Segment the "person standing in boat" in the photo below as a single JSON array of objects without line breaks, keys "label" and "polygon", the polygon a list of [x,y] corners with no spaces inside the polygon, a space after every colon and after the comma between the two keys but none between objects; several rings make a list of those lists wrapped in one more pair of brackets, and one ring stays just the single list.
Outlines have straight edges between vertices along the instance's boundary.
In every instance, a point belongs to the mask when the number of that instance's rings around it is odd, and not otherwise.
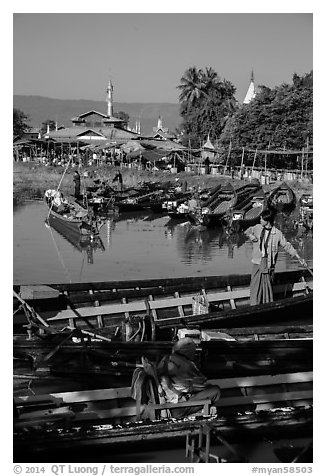
[{"label": "person standing in boat", "polygon": [[266,303],[273,301],[273,294],[272,287],[279,246],[281,246],[291,257],[296,257],[303,266],[307,266],[305,260],[301,258],[297,252],[293,247],[286,239],[281,231],[274,226],[274,213],[267,209],[262,212],[259,224],[248,228],[244,233],[253,243],[252,263],[253,263],[250,286],[250,305]]},{"label": "person standing in boat", "polygon": [[74,189],[74,196],[76,199],[79,198],[80,194],[80,181],[81,181],[79,172],[76,170],[73,175]]},{"label": "person standing in boat", "polygon": [[122,191],[123,189],[123,178],[121,173],[119,169],[116,175],[113,179],[113,182],[118,181],[119,185],[119,190]]},{"label": "person standing in boat", "polygon": [[[221,391],[218,386],[208,384],[207,379],[200,371],[194,362],[196,349],[196,345],[193,339],[187,337],[181,339],[175,343],[171,354],[164,357],[159,363],[157,367],[157,374],[159,378],[167,400],[171,403],[177,403],[181,401],[193,401],[210,399],[213,406],[215,406],[221,395]],[[186,407],[171,410],[173,417],[182,418],[193,413],[200,411],[202,407]]]}]

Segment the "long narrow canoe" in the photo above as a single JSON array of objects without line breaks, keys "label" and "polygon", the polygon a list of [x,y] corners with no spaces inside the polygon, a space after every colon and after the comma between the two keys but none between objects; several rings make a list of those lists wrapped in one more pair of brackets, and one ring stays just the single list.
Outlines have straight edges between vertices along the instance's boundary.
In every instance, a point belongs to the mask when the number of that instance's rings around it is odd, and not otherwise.
[{"label": "long narrow canoe", "polygon": [[246,204],[241,208],[234,209],[232,213],[232,225],[233,229],[237,232],[246,230],[249,227],[259,223],[261,214],[267,207],[267,197],[263,190],[261,189],[251,197],[249,203]]},{"label": "long narrow canoe", "polygon": [[70,283],[46,285],[14,286],[14,333],[26,333],[26,329],[21,326],[28,324],[26,316],[26,306],[21,307],[21,300],[29,305],[36,313],[27,313],[29,319],[59,329],[66,326],[99,331],[108,338],[118,337],[122,340],[129,340],[134,333],[139,334],[143,332],[143,322],[150,322],[150,331],[146,330],[148,340],[160,339],[160,332],[167,329],[187,327],[208,328],[223,328],[252,326],[259,327],[267,324],[296,323],[304,323],[308,324],[312,323],[313,285],[311,274],[305,270],[280,272],[275,275],[274,294],[275,302],[253,306],[249,306],[250,288],[250,275],[215,276],[126,281],[82,283]]},{"label": "long narrow canoe", "polygon": [[[106,381],[110,381],[112,386],[124,385],[140,362],[140,356],[144,355],[157,364],[163,356],[170,353],[173,345],[172,341],[150,342],[132,342],[102,341],[90,338],[91,335],[69,330],[47,338],[20,336],[14,336],[13,348],[14,364],[14,375],[17,380],[38,377],[42,379],[45,371],[57,377],[69,377],[69,381],[82,381],[85,388],[99,388]],[[211,378],[247,375],[257,375],[265,373],[282,373],[312,370],[312,326],[304,326],[304,338],[298,331],[303,330],[298,327],[286,330],[291,332],[290,338],[284,338],[284,334],[269,334],[267,338],[260,340],[238,340],[230,334],[204,331],[202,336],[213,340],[201,341],[197,349],[197,363],[206,375]],[[236,329],[233,335],[239,336],[244,330]]]},{"label": "long narrow canoe", "polygon": [[116,448],[124,448],[121,461],[125,461],[126,453],[135,452],[141,443],[142,449],[160,451],[168,441],[172,440],[175,448],[181,445],[184,449],[186,436],[199,434],[204,425],[208,425],[229,443],[260,440],[267,437],[274,440],[281,438],[312,438],[312,372],[301,372],[281,375],[262,375],[258,377],[246,377],[212,380],[211,383],[219,385],[222,392],[221,398],[218,403],[218,415],[213,417],[201,416],[181,420],[164,417],[161,412],[164,406],[158,404],[154,394],[147,404],[149,414],[155,413],[155,420],[140,420],[135,401],[131,399],[131,387],[110,388],[88,391],[37,394],[33,396],[27,394],[14,397],[17,415],[14,419],[14,462],[39,461],[75,461],[77,453],[83,460],[83,449],[87,454],[87,461],[98,461],[101,446],[105,454],[105,461],[114,456]]},{"label": "long narrow canoe", "polygon": [[256,183],[250,183],[234,189],[232,185],[229,183],[220,189],[220,192],[216,195],[216,199],[206,207],[202,208],[199,220],[201,224],[208,227],[212,227],[221,224],[221,220],[237,206],[241,208],[249,202],[251,195],[261,188],[260,184]]},{"label": "long narrow canoe", "polygon": [[284,182],[273,190],[272,190],[269,196],[268,200],[268,204],[269,208],[279,212],[288,212],[292,211],[295,207],[296,203],[296,198],[295,194],[291,188]]}]

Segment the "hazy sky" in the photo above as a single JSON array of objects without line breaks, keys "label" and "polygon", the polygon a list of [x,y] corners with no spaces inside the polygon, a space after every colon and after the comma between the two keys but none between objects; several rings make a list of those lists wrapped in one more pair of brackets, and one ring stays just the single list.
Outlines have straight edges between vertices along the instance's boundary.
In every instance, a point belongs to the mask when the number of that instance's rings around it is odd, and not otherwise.
[{"label": "hazy sky", "polygon": [[254,69],[255,83],[273,87],[284,82],[291,82],[293,73],[304,74],[313,69],[313,15],[307,13],[110,13],[15,13],[13,20],[13,94],[37,95],[63,99],[84,99],[105,100],[107,82],[110,77],[114,87],[114,102],[178,102],[179,93],[176,88],[184,72],[193,65],[199,68],[212,67],[221,77],[230,80],[237,89],[236,97],[242,102],[248,87],[252,68]]}]

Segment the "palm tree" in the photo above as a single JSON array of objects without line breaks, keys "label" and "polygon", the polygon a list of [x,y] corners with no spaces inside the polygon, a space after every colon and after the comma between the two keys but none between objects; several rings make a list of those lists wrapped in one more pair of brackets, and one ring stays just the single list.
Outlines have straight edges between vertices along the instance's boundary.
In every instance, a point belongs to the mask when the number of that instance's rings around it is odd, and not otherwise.
[{"label": "palm tree", "polygon": [[189,110],[203,95],[207,95],[205,91],[206,87],[203,75],[203,72],[200,68],[198,71],[196,67],[190,67],[184,74],[181,79],[181,84],[176,88],[182,90],[179,96],[179,100],[184,109]]}]

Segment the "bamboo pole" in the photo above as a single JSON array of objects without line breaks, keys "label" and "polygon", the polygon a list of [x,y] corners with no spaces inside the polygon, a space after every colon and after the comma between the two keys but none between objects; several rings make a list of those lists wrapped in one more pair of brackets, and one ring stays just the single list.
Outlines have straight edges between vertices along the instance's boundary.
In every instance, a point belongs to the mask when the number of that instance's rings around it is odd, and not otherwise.
[{"label": "bamboo pole", "polygon": [[245,149],[243,146],[242,150],[242,154],[241,161],[240,170],[241,170],[243,166],[244,158]]},{"label": "bamboo pole", "polygon": [[253,161],[252,170],[252,174],[254,169],[254,168],[257,155],[258,150],[257,146],[255,152],[255,153]]},{"label": "bamboo pole", "polygon": [[232,142],[230,138],[230,140],[228,154],[226,162],[224,169],[224,171],[223,175],[225,175],[228,163],[228,161],[230,157],[232,146]]}]

